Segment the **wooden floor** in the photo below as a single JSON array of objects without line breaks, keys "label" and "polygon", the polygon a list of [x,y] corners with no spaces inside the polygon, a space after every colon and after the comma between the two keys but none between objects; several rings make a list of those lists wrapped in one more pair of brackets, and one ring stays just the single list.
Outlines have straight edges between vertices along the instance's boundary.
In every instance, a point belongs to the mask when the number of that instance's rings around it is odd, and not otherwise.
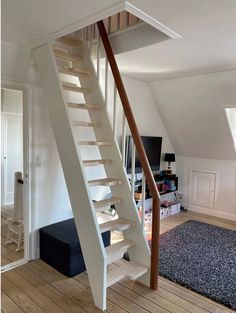
[{"label": "wooden floor", "polygon": [[3,212],[2,211],[1,218],[1,266],[14,262],[23,258],[24,258],[24,251],[22,250],[18,252],[16,252],[16,244],[8,244],[10,245],[5,244],[7,233],[7,218],[13,217],[13,212],[6,213],[7,211]]},{"label": "wooden floor", "polygon": [[[33,312],[61,313],[64,312],[72,313],[87,312],[91,313],[102,312],[93,305],[92,297],[88,282],[87,274],[83,273],[73,278],[68,278],[58,272],[40,260],[36,260],[10,271],[3,273],[2,278],[2,312],[8,313]],[[108,288],[107,301],[107,308],[106,312],[115,313],[126,313],[124,312],[144,313],[151,312],[158,313],[184,313],[186,312],[199,313],[209,312],[214,313],[228,313],[233,311],[208,299],[165,279],[159,278],[159,291],[153,291],[142,285],[126,279]],[[162,232],[166,231],[190,219],[193,219],[236,230],[236,223],[191,213],[182,213],[163,220],[161,224]],[[118,262],[111,266],[120,266]]]}]

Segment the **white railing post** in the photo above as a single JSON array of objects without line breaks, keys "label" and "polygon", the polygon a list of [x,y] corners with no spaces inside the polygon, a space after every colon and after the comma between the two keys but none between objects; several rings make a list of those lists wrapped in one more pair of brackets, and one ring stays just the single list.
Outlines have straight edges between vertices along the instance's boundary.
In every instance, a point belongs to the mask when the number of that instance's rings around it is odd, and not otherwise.
[{"label": "white railing post", "polygon": [[105,105],[107,109],[108,103],[108,78],[109,80],[108,73],[108,60],[106,56],[105,59]]},{"label": "white railing post", "polygon": [[135,146],[132,140],[132,153],[131,168],[131,190],[132,196],[134,199],[135,183],[135,159],[136,151]]},{"label": "white railing post", "polygon": [[116,85],[114,80],[114,88],[113,103],[113,129],[114,137],[116,140],[117,128],[116,130],[116,126],[117,118],[116,120],[117,104],[117,90]]},{"label": "white railing post", "polygon": [[142,169],[142,217],[141,221],[143,231],[144,229],[144,225],[145,211],[145,207],[146,191],[146,178]]},{"label": "white railing post", "polygon": [[89,28],[89,39],[88,37],[89,41],[89,48],[91,54],[92,48],[92,41],[93,43],[92,36],[92,26],[94,25],[90,25]]},{"label": "white railing post", "polygon": [[122,130],[122,158],[124,168],[125,166],[125,161],[126,145],[126,127],[127,127],[126,123],[126,119],[124,111],[123,110],[123,115]]},{"label": "white railing post", "polygon": [[100,82],[100,55],[101,39],[99,33],[98,35],[97,50],[97,79],[99,85]]}]

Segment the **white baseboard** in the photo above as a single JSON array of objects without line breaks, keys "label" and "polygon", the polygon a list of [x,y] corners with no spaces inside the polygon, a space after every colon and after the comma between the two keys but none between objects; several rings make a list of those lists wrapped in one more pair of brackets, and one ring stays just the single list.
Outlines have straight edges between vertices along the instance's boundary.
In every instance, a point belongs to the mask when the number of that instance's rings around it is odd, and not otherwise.
[{"label": "white baseboard", "polygon": [[29,262],[24,258],[21,259],[16,261],[2,266],[1,269],[1,273],[8,271],[15,268],[23,265]]},{"label": "white baseboard", "polygon": [[38,248],[40,247],[36,248],[36,252],[35,259],[39,259],[40,257],[40,248]]},{"label": "white baseboard", "polygon": [[232,221],[236,221],[236,215],[219,211],[214,210],[205,208],[196,207],[185,205],[183,206],[189,210],[194,212],[203,214],[212,216],[221,218]]}]

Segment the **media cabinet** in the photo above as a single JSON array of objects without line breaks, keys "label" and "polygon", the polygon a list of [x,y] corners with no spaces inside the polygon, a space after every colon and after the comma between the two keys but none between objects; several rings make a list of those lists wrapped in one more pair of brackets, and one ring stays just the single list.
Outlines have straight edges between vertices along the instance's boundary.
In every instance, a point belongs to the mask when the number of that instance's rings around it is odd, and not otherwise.
[{"label": "media cabinet", "polygon": [[[180,212],[180,204],[175,197],[175,193],[178,189],[178,177],[173,174],[171,175],[155,175],[154,177],[160,194],[161,202],[160,218],[162,219]],[[135,182],[135,198],[138,209],[142,210],[143,201],[142,184],[142,180]],[[145,215],[148,214],[150,215],[152,210],[152,197],[147,185],[146,184],[145,191]]]}]

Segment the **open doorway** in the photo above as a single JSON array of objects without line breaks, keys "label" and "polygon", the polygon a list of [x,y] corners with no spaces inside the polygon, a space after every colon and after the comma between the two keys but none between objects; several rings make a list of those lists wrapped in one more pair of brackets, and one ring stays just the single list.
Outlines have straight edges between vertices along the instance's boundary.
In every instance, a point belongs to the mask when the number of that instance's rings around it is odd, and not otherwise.
[{"label": "open doorway", "polygon": [[23,196],[23,174],[24,176],[23,169],[24,160],[23,149],[23,93],[21,90],[3,89],[1,91],[1,266],[3,267],[24,258],[24,220],[24,210],[23,205],[24,201]]}]

